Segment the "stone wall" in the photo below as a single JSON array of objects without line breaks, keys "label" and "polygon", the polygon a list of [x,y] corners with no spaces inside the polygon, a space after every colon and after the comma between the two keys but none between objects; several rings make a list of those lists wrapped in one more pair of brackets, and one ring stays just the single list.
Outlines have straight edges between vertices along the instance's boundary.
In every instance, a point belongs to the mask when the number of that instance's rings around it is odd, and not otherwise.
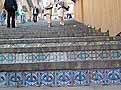
[{"label": "stone wall", "polygon": [[81,22],[88,24],[92,26],[97,26],[95,27],[99,28],[101,27],[103,31],[107,31],[108,30],[110,31],[110,35],[114,36],[115,35],[119,33],[120,32],[121,24],[120,26],[121,18],[121,0],[74,0],[76,1],[75,6],[75,19]]}]

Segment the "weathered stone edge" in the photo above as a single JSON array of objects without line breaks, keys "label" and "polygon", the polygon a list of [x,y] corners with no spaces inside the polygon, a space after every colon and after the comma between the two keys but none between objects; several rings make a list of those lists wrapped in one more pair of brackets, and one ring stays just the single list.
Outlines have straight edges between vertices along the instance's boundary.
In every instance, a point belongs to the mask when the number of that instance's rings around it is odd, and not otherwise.
[{"label": "weathered stone edge", "polygon": [[48,52],[64,52],[73,51],[88,50],[121,50],[121,45],[119,44],[115,44],[113,45],[86,45],[72,46],[60,46],[46,47],[36,47],[22,48],[0,48],[0,53],[33,53]]},{"label": "weathered stone edge", "polygon": [[23,44],[36,43],[51,43],[49,42],[53,43],[52,42],[56,43],[59,42],[57,43],[66,42],[90,42],[105,41],[121,41],[121,37],[108,37],[103,36],[99,37],[62,37],[58,38],[60,37],[56,38],[40,38],[28,39],[24,38],[26,39],[22,38],[24,39],[0,39],[0,43],[1,45],[4,44],[20,44],[25,43]]},{"label": "weathered stone edge", "polygon": [[89,60],[91,61],[76,61],[60,62],[49,62],[33,63],[28,63],[12,64],[1,64],[0,67],[0,72],[13,72],[28,71],[41,71],[45,70],[43,71],[58,70],[85,70],[89,69],[87,70],[92,69],[112,69],[121,68],[121,60],[110,60],[106,61],[105,59],[105,61],[101,60],[95,61]]}]

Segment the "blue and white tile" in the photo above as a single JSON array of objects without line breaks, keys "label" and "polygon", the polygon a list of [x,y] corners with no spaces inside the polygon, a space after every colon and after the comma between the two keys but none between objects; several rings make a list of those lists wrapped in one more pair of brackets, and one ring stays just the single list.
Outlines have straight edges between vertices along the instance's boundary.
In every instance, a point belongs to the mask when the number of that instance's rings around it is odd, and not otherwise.
[{"label": "blue and white tile", "polygon": [[80,61],[84,61],[89,59],[90,57],[91,59],[90,53],[87,51],[80,51],[77,55],[77,56]]},{"label": "blue and white tile", "polygon": [[77,59],[77,54],[80,52],[76,52],[72,51],[73,52],[67,52],[67,57],[68,61],[77,61],[78,60],[79,61],[78,57]]},{"label": "blue and white tile", "polygon": [[89,70],[82,70],[78,71],[73,71],[73,80],[74,86],[83,85],[89,85],[88,71]]},{"label": "blue and white tile", "polygon": [[111,57],[113,60],[116,59],[121,59],[121,50],[111,50]]},{"label": "blue and white tile", "polygon": [[46,53],[33,53],[33,54],[35,57],[35,61],[33,62],[42,62],[47,61],[48,54]]},{"label": "blue and white tile", "polygon": [[40,81],[40,86],[55,86],[55,72],[51,71],[47,71],[45,72],[41,72],[39,73]]},{"label": "blue and white tile", "polygon": [[56,71],[56,85],[59,86],[72,86],[72,71]]},{"label": "blue and white tile", "polygon": [[0,87],[4,87],[4,86],[8,85],[8,81],[7,74],[6,72],[0,72]]},{"label": "blue and white tile", "polygon": [[10,86],[23,86],[23,76],[21,72],[10,72],[8,76],[9,80],[9,82],[8,82]]},{"label": "blue and white tile", "polygon": [[105,84],[105,72],[102,68],[102,70],[98,69],[100,70],[90,70],[91,78],[90,79],[90,83],[97,84],[101,84],[99,85],[104,84]]},{"label": "blue and white tile", "polygon": [[105,69],[106,79],[105,77],[106,81],[105,79],[105,84],[120,84],[121,78],[120,69],[116,69],[110,70],[112,69],[107,69],[106,71]]},{"label": "blue and white tile", "polygon": [[39,86],[38,76],[38,72],[25,72],[24,75],[24,85],[27,86]]}]

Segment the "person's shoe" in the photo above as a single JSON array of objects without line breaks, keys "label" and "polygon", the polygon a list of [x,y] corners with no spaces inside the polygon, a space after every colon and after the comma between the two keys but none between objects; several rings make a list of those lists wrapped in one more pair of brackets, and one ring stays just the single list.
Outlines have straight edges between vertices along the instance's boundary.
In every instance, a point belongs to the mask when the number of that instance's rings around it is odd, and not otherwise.
[{"label": "person's shoe", "polygon": [[7,26],[7,28],[10,28],[10,26]]},{"label": "person's shoe", "polygon": [[52,27],[52,24],[50,22],[48,25],[48,28]]},{"label": "person's shoe", "polygon": [[[12,28],[15,28],[15,25],[13,25]],[[17,26],[17,25],[16,24],[16,26]]]},{"label": "person's shoe", "polygon": [[64,23],[60,23],[60,25],[64,26]]}]

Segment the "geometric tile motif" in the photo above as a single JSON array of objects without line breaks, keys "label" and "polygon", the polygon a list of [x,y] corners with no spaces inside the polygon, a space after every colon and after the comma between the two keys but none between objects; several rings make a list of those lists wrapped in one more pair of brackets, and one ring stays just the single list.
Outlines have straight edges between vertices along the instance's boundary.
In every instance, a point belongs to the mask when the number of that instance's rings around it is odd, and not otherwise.
[{"label": "geometric tile motif", "polygon": [[24,75],[25,80],[24,83],[25,86],[39,86],[38,77],[37,75],[39,74],[36,72],[25,72]]},{"label": "geometric tile motif", "polygon": [[105,60],[110,59],[110,51],[108,51],[102,50],[104,51],[99,51],[98,55],[99,54],[100,61],[101,60]]},{"label": "geometric tile motif", "polygon": [[99,51],[95,50],[96,51],[91,51],[91,56],[90,54],[91,58],[90,56],[91,60],[99,60],[99,53],[98,55]]},{"label": "geometric tile motif", "polygon": [[23,83],[23,77],[21,72],[10,72],[8,75],[9,83],[8,81],[9,85],[10,86],[21,86]]},{"label": "geometric tile motif", "polygon": [[56,85],[59,86],[63,86],[67,85],[68,86],[72,86],[72,75],[71,71],[57,71],[56,74]]},{"label": "geometric tile motif", "polygon": [[70,61],[76,60],[79,61],[77,58],[77,54],[80,52],[71,51],[73,52],[69,52],[65,53],[67,54],[67,60]]},{"label": "geometric tile motif", "polygon": [[80,51],[64,52],[56,52],[40,53],[0,53],[0,64],[4,64],[19,63],[29,63],[44,62],[48,62],[63,61],[78,61],[93,60],[114,60],[121,59],[121,50],[106,50],[98,51],[96,50],[90,51],[86,50],[88,51]]},{"label": "geometric tile motif", "polygon": [[25,60],[31,63],[34,62],[41,62],[45,60],[46,60],[47,56],[42,53],[27,53],[25,54],[24,55],[24,60]]},{"label": "geometric tile motif", "polygon": [[16,57],[15,54],[11,53],[7,53],[3,54],[0,54],[0,63],[14,63],[16,61]]},{"label": "geometric tile motif", "polygon": [[79,71],[73,71],[73,78],[74,86],[83,85],[89,85],[88,71],[89,70],[83,70]]},{"label": "geometric tile motif", "polygon": [[99,84],[105,84],[105,71],[103,70],[90,70],[90,76],[91,74],[90,83]]},{"label": "geometric tile motif", "polygon": [[40,86],[55,86],[55,73],[53,72],[48,72],[50,71],[46,72],[41,72],[39,73],[40,81]]},{"label": "geometric tile motif", "polygon": [[28,72],[0,72],[0,87],[5,86],[76,86],[83,85],[98,84],[102,85],[103,84],[120,84],[121,86],[121,68],[119,69],[102,69],[86,70],[71,70],[49,71]]},{"label": "geometric tile motif", "polygon": [[120,69],[116,69],[112,70],[108,69],[109,70],[105,70],[106,75],[105,84],[121,84],[121,78]]},{"label": "geometric tile motif", "polygon": [[8,82],[7,77],[7,73],[5,72],[0,72],[0,87],[6,86],[8,84],[7,80]]},{"label": "geometric tile motif", "polygon": [[2,54],[0,54],[0,62],[1,64],[4,63],[5,59],[4,55]]},{"label": "geometric tile motif", "polygon": [[91,55],[89,51],[80,51],[78,55],[77,53],[77,57],[82,61],[87,60],[92,56],[89,55]]},{"label": "geometric tile motif", "polygon": [[111,50],[111,58],[114,59],[121,59],[121,50]]},{"label": "geometric tile motif", "polygon": [[67,61],[67,53],[65,52],[52,52],[54,53],[49,53],[48,56],[48,61]]}]

